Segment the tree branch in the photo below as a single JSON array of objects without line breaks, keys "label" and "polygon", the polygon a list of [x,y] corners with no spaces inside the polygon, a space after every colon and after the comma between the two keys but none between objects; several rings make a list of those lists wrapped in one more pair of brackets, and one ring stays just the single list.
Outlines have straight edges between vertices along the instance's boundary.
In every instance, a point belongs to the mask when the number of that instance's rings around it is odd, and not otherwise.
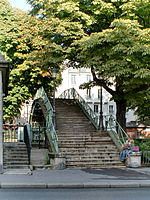
[{"label": "tree branch", "polygon": [[114,90],[107,86],[106,82],[104,82],[106,81],[102,79],[98,79],[94,71],[94,67],[92,65],[91,70],[91,71],[93,78],[93,79],[96,83],[97,85],[101,86],[109,93],[113,96],[117,93],[114,91]]}]

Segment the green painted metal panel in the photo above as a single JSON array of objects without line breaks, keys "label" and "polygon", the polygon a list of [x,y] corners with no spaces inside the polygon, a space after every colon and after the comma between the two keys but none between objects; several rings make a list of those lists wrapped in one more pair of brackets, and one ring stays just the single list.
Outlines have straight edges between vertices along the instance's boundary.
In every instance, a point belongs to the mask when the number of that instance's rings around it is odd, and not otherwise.
[{"label": "green painted metal panel", "polygon": [[[38,89],[35,96],[34,101],[38,101],[37,102],[41,107],[46,116],[46,125],[45,129],[46,129],[45,131],[49,142],[52,150],[52,152],[58,152],[58,137],[53,124],[53,108],[47,96],[46,92],[45,92],[43,87],[42,87]],[[34,107],[35,109],[35,106]]]}]

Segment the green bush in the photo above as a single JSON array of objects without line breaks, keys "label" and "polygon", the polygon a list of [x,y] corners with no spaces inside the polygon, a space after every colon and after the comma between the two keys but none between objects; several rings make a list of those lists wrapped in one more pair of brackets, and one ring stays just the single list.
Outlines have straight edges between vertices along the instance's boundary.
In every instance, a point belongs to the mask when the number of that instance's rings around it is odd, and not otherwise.
[{"label": "green bush", "polygon": [[135,146],[139,146],[140,151],[146,150],[150,150],[150,139],[134,139]]}]

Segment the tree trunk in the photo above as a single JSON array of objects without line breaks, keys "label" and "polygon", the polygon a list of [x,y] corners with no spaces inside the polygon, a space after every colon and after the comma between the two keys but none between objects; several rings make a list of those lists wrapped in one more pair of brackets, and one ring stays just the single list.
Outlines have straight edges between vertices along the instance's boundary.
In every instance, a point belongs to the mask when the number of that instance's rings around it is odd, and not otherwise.
[{"label": "tree trunk", "polygon": [[117,100],[116,103],[116,118],[118,122],[124,130],[125,132],[126,130],[126,100]]}]

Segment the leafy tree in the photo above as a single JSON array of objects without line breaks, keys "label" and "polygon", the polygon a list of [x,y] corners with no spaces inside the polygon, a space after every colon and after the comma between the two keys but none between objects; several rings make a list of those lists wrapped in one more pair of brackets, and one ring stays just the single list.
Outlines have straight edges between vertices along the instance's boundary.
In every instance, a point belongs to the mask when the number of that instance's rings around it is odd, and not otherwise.
[{"label": "leafy tree", "polygon": [[[4,109],[5,113],[4,118],[6,120],[11,120],[19,115],[21,106],[25,101],[27,99],[35,94],[35,92],[42,84],[48,92],[52,90],[52,84],[51,69],[53,66],[47,64],[47,68],[45,68],[45,64],[44,55],[46,51],[50,53],[50,48],[48,51],[47,41],[45,41],[39,32],[39,29],[42,29],[42,24],[37,18],[29,16],[28,14],[20,10],[13,9],[10,5],[7,0],[3,0],[2,3],[2,7],[0,15],[0,22],[1,26],[0,33],[0,49],[7,57],[11,62],[10,67],[10,74],[9,89],[8,96],[4,100]],[[60,83],[61,78],[58,72],[58,78],[57,83]]]},{"label": "leafy tree", "polygon": [[94,81],[87,84],[83,84],[83,88],[86,87],[91,87],[95,85],[101,85],[109,92],[116,103],[117,107],[117,119],[120,124],[125,128],[126,121],[125,120],[126,108],[130,102],[135,100],[142,91],[146,91],[149,87],[150,74],[149,67],[150,46],[147,40],[149,37],[150,32],[149,30],[146,32],[141,30],[137,22],[129,20],[118,19],[112,23],[110,28],[98,33],[94,33],[89,36],[91,37],[85,37],[81,40],[74,43],[74,48],[71,49],[72,53],[76,55],[75,60],[81,63],[81,65],[86,67],[90,66],[93,74]]},{"label": "leafy tree", "polygon": [[[148,29],[146,28],[150,28],[150,4],[149,0],[137,0],[131,1],[131,0],[123,5],[122,4],[123,15],[126,19],[127,18],[138,20],[139,24],[140,24],[142,29],[146,29],[145,30],[146,33]],[[136,109],[136,112],[139,117],[139,120],[142,121],[146,122],[150,122],[150,90],[149,86],[147,90],[145,90],[141,91],[136,94],[135,97],[130,105],[131,108]],[[147,41],[144,41],[148,44],[149,42],[148,37],[150,36],[147,36]],[[149,59],[148,57],[147,59]]]},{"label": "leafy tree", "polygon": [[[27,0],[33,7],[32,14],[37,16],[42,19],[43,23],[56,19],[61,22],[60,31],[57,29],[54,34],[53,38],[57,40],[57,44],[62,46],[64,50],[68,49],[66,58],[70,58],[70,63],[78,62],[77,67],[87,67],[91,68],[94,80],[94,82],[88,84],[84,87],[91,87],[95,85],[99,85],[102,86],[111,94],[117,105],[117,118],[121,125],[125,128],[125,115],[127,106],[135,106],[139,105],[137,99],[143,102],[139,96],[142,92],[143,95],[149,87],[149,29],[144,30],[142,31],[137,23],[131,20],[138,19],[142,26],[144,24],[140,21],[142,13],[145,18],[146,17],[145,13],[139,9],[138,4],[141,1],[145,3],[146,10],[148,10],[149,2],[145,0],[134,1],[128,0],[75,0],[70,1],[66,0],[61,1],[48,0],[50,1],[42,0]],[[132,19],[128,20],[119,19],[122,17]],[[137,14],[132,8],[136,6]],[[47,34],[44,38],[50,39]],[[76,27],[73,30],[69,27]],[[138,12],[140,13],[140,17],[138,16]],[[132,7],[128,6],[132,4]]]}]

